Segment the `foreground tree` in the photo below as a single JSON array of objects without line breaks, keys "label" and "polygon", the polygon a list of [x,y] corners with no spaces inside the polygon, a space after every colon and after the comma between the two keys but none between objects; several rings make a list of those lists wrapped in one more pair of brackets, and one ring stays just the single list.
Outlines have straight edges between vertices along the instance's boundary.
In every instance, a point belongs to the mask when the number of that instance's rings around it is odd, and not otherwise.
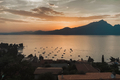
[{"label": "foreground tree", "polygon": [[102,55],[102,63],[104,63],[104,55]]},{"label": "foreground tree", "polygon": [[88,61],[88,62],[92,62],[93,64],[94,60],[94,59],[89,56]]}]

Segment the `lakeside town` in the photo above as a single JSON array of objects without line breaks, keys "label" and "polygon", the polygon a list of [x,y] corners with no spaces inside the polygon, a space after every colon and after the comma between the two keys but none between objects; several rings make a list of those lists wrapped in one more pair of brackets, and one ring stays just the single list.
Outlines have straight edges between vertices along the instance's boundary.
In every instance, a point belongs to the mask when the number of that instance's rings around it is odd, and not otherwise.
[{"label": "lakeside town", "polygon": [[104,55],[100,56],[101,60],[101,62],[94,62],[94,58],[88,57],[88,60],[84,60],[82,57],[80,60],[75,60],[69,59],[71,60],[59,59],[55,60],[49,59],[43,59],[45,58],[41,55],[40,54],[38,58],[36,55],[29,54],[26,58],[25,55],[20,53],[19,50],[25,49],[23,43],[17,44],[0,43],[0,79],[3,80],[112,80],[120,80],[120,67],[119,56],[118,58],[110,57],[110,62],[105,62]]}]

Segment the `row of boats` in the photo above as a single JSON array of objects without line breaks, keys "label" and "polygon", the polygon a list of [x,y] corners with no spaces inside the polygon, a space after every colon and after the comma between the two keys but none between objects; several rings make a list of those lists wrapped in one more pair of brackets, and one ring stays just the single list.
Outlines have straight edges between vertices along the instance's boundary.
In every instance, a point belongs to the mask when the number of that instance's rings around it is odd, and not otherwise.
[{"label": "row of boats", "polygon": [[[51,52],[48,54],[46,54],[48,55],[44,57],[46,58],[52,54],[52,52],[53,54],[55,50],[56,51],[57,49],[57,52],[55,53],[59,53],[62,48],[63,47],[58,48],[58,47],[55,48],[54,51]],[[49,47],[43,48],[45,47],[40,47],[41,50],[44,50],[42,53],[44,56],[46,53],[45,49]],[[61,56],[61,58],[65,58],[63,57],[66,53],[65,54],[66,50],[67,49],[64,49],[64,52]],[[72,47],[71,49],[70,47],[70,53],[74,52],[73,51]],[[54,54],[55,55],[51,58],[53,58],[58,55],[56,54]],[[37,48],[35,48],[34,52],[38,51],[37,50]],[[37,52],[40,53],[40,51]],[[53,48],[52,46],[51,48]],[[71,54],[70,56],[72,56]],[[60,50],[58,50],[58,49],[59,49]],[[80,56],[79,55],[79,57],[80,57]]]}]

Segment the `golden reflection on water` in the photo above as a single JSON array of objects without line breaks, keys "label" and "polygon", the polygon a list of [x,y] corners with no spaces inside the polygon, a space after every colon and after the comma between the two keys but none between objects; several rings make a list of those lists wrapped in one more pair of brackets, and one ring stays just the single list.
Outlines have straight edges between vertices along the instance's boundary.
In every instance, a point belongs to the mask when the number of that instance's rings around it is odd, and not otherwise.
[{"label": "golden reflection on water", "polygon": [[[73,60],[77,60],[83,58],[83,59],[87,59],[89,58],[85,56],[90,56],[94,58],[95,61],[101,61],[101,58],[104,53],[106,62],[110,57],[111,56],[116,57],[116,58],[120,56],[119,54],[120,50],[120,36],[107,36],[89,35],[0,35],[0,40],[1,42],[12,43],[23,43],[25,47],[23,51],[23,55],[24,53],[27,57],[27,55],[31,54],[39,56],[39,54],[41,54],[47,59],[61,59],[61,57],[63,57],[62,59],[68,59],[68,60],[72,58]],[[74,50],[73,51],[72,53],[70,49]],[[58,47],[58,49],[56,50],[54,49]],[[65,48],[67,50],[64,52]],[[63,47],[62,48],[62,49],[59,48]],[[45,54],[42,53],[45,52]],[[42,50],[41,48],[42,46]],[[64,53],[66,54],[63,54]]]}]

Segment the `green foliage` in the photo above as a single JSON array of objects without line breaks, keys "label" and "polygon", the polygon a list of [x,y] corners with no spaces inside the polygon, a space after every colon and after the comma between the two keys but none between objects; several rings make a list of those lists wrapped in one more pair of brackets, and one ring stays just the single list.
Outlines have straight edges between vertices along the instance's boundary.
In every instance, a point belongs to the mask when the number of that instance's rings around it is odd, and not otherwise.
[{"label": "green foliage", "polygon": [[71,71],[69,70],[77,70],[76,66],[75,65],[74,63],[73,65],[69,65],[67,69],[67,70]]},{"label": "green foliage", "polygon": [[93,64],[94,60],[94,59],[89,56],[88,61],[88,62],[92,62]]},{"label": "green foliage", "polygon": [[65,70],[68,68],[65,66],[63,66],[62,69]]},{"label": "green foliage", "polygon": [[75,64],[71,65],[67,66],[69,67],[63,67],[63,73],[64,75],[71,74],[78,74]]},{"label": "green foliage", "polygon": [[120,72],[117,64],[110,65],[110,67],[107,63],[103,62],[105,63],[93,63],[92,66],[97,68],[100,69],[100,72],[114,72],[118,74],[120,74]]},{"label": "green foliage", "polygon": [[[34,74],[33,76],[34,68],[31,67],[31,65],[25,62],[20,62],[22,63],[8,63],[2,70],[3,74],[10,77],[8,78],[12,80],[13,78],[13,80],[15,79],[18,80],[15,78],[19,78],[21,80],[29,80],[34,79]],[[18,77],[15,77],[16,76]]]},{"label": "green foliage", "polygon": [[51,73],[44,73],[46,74],[41,74],[38,79],[39,80],[55,80],[55,78],[53,74]]},{"label": "green foliage", "polygon": [[92,66],[96,68],[100,69],[100,72],[110,72],[111,70],[110,66],[106,63],[105,62],[103,63],[92,63]]},{"label": "green foliage", "polygon": [[75,70],[71,70],[70,69],[69,74],[76,74],[78,72]]},{"label": "green foliage", "polygon": [[21,76],[19,75],[18,76],[14,76],[11,78],[6,79],[8,80],[21,80]]},{"label": "green foliage", "polygon": [[115,61],[119,62],[119,56],[118,58],[110,57],[111,62],[115,62]]},{"label": "green foliage", "polygon": [[65,75],[69,74],[69,71],[68,70],[63,70],[63,73],[61,73]]},{"label": "green foliage", "polygon": [[33,55],[31,54],[29,55],[27,56],[29,57],[33,57]]},{"label": "green foliage", "polygon": [[104,55],[102,55],[102,63],[104,63]]},{"label": "green foliage", "polygon": [[110,58],[111,62],[115,62],[115,58],[112,57]]},{"label": "green foliage", "polygon": [[115,73],[119,73],[119,69],[117,64],[114,64],[110,66],[113,72],[114,71]]},{"label": "green foliage", "polygon": [[27,63],[29,62],[21,62],[21,61],[24,57],[25,56],[21,54],[17,55],[18,52],[17,45],[9,45],[11,46],[6,45],[4,46],[4,44],[2,44],[2,47],[0,44],[0,48],[3,48],[4,47],[8,50],[7,52],[3,50],[4,51],[0,51],[0,74],[2,71],[3,75],[5,75],[4,79],[7,80],[33,80],[34,78],[34,74],[33,74],[35,69],[36,68],[34,68],[29,64]]}]

